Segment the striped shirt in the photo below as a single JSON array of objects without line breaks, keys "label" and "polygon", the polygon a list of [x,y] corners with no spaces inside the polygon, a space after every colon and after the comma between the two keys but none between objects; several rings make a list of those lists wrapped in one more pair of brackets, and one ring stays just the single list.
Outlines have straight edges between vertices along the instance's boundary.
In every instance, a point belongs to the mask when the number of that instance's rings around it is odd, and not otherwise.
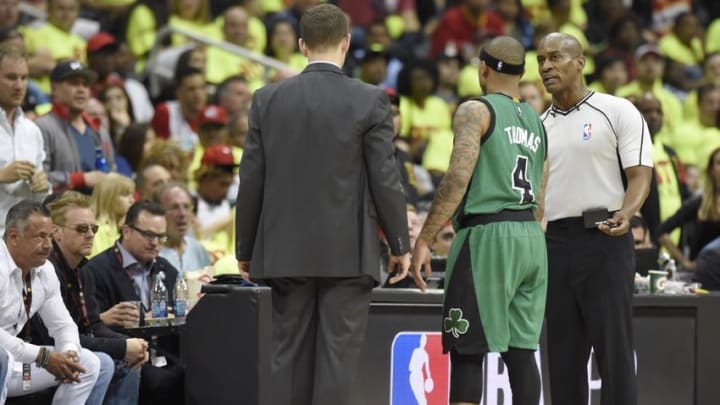
[{"label": "striped shirt", "polygon": [[567,112],[552,105],[541,117],[548,133],[548,176],[545,195],[545,218],[549,221],[570,217],[580,217],[583,211],[593,208],[606,208],[611,211],[620,209],[625,195],[621,169],[637,166],[653,166],[651,140],[647,125],[640,113],[629,100],[591,91]]}]

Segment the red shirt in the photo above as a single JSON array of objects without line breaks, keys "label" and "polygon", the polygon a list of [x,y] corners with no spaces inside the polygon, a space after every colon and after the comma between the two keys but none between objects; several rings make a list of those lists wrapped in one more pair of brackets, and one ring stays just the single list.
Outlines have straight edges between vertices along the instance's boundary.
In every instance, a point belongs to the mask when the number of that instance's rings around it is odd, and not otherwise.
[{"label": "red shirt", "polygon": [[350,16],[352,26],[357,26],[366,27],[375,20],[379,20],[390,14],[399,14],[407,10],[411,10],[415,8],[415,0],[399,0],[393,4],[394,8],[390,8],[386,1],[382,1],[381,9],[373,5],[373,2],[369,1],[347,0],[338,0],[337,5]]},{"label": "red shirt", "polygon": [[506,34],[504,24],[500,16],[492,10],[488,10],[484,12],[477,18],[473,18],[465,6],[456,6],[448,9],[443,15],[438,25],[431,35],[431,47],[430,56],[433,58],[441,54],[449,42],[454,42],[458,49],[462,49],[466,45],[472,45],[479,38],[486,35],[495,36]]}]

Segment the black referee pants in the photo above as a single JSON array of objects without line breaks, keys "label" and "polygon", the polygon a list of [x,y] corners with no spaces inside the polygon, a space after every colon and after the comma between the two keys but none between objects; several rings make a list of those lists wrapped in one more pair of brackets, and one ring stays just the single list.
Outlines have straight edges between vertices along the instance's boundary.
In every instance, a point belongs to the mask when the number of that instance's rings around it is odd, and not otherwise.
[{"label": "black referee pants", "polygon": [[569,218],[548,223],[546,235],[548,248],[549,274],[546,313],[551,397],[553,405],[576,405],[588,403],[588,387],[587,364],[592,346],[602,381],[601,405],[636,405],[637,401],[632,334],[632,298],[635,261],[633,241],[630,233],[617,237],[608,236],[596,229],[584,230],[582,218]]}]

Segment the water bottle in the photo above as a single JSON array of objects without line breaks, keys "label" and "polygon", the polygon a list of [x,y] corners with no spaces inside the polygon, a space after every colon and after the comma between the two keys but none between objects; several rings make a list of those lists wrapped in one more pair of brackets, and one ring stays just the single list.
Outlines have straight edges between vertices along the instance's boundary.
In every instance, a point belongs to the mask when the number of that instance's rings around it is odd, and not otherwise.
[{"label": "water bottle", "polygon": [[667,264],[666,269],[668,272],[668,277],[670,277],[672,281],[679,281],[678,278],[678,274],[677,267],[676,263],[674,259],[670,259]]},{"label": "water bottle", "polygon": [[108,171],[109,173],[109,167],[106,159],[103,152],[102,148],[98,146],[95,151],[95,169],[99,171],[107,173]]},{"label": "water bottle", "polygon": [[155,279],[151,294],[151,308],[153,323],[154,325],[158,326],[162,324],[163,320],[167,319],[168,315],[167,305],[168,293],[163,281],[164,277],[164,272],[159,272],[155,277]]},{"label": "water bottle", "polygon": [[188,293],[188,286],[185,280],[183,275],[179,275],[175,285],[175,301],[174,312],[176,321],[181,322],[183,321],[187,313]]}]

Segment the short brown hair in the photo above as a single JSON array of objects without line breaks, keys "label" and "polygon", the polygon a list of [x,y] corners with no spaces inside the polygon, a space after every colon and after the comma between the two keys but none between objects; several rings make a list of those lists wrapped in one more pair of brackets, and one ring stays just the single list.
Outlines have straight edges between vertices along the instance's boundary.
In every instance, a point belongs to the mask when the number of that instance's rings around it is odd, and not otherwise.
[{"label": "short brown hair", "polygon": [[0,63],[6,58],[11,59],[18,59],[27,60],[27,55],[24,50],[13,45],[7,44],[0,44]]},{"label": "short brown hair", "polygon": [[300,29],[301,37],[308,49],[315,50],[320,50],[337,46],[349,32],[349,23],[347,15],[338,7],[330,4],[322,4],[313,7],[306,11],[303,15],[300,22]]}]

